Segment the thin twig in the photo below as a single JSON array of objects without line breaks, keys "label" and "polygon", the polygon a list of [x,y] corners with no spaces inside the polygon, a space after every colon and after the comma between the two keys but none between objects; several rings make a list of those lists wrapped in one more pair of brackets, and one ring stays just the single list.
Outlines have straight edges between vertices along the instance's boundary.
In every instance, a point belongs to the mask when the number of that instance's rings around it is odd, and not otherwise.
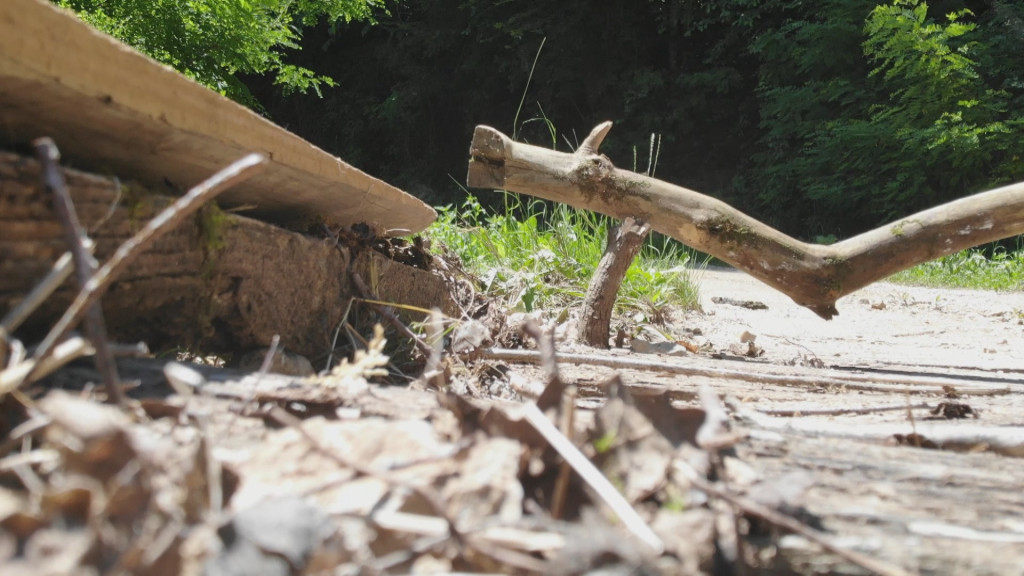
[{"label": "thin twig", "polygon": [[0,398],[15,390],[32,374],[39,378],[44,377],[69,362],[93,352],[91,345],[82,337],[72,337],[55,346],[48,356],[39,361],[34,358],[27,359],[0,371]]},{"label": "thin twig", "polygon": [[265,355],[258,374],[256,384],[268,373],[272,365],[280,343],[280,335],[275,333],[272,338],[271,343]]},{"label": "thin twig", "polygon": [[347,323],[347,319],[350,312],[353,301],[353,298],[349,298],[344,312],[333,334],[330,351],[329,351],[324,371],[329,373],[332,368],[333,355],[337,345],[337,340],[343,326]]},{"label": "thin twig", "polygon": [[585,483],[591,487],[596,495],[619,517],[625,527],[657,554],[664,552],[664,542],[652,531],[624,497],[620,494],[607,478],[548,419],[535,403],[524,404],[524,417],[544,438],[573,468]]},{"label": "thin twig", "polygon": [[280,342],[280,335],[275,333],[262,362],[260,369],[246,394],[238,411],[236,411],[227,426],[225,434],[230,435],[236,422],[241,414],[252,404],[258,393],[258,388],[261,382],[269,371],[273,363],[274,357],[277,353]]},{"label": "thin twig", "polygon": [[112,176],[112,182],[115,192],[115,197],[110,203],[107,211],[104,216],[92,225],[88,232],[91,234],[96,232],[112,218],[120,205],[123,195],[123,190],[121,182],[117,176]]},{"label": "thin twig", "polygon": [[898,411],[908,409],[931,409],[934,405],[927,403],[920,403],[909,405],[905,404],[833,408],[815,408],[811,407],[801,408],[755,408],[760,413],[772,416],[825,416],[855,414],[866,414],[879,412]]},{"label": "thin twig", "polygon": [[[50,272],[12,309],[4,317],[0,324],[0,328],[8,334],[13,333],[71,274],[73,266],[71,252],[65,252],[58,259],[52,267]],[[87,246],[91,253],[95,244],[90,240]]]},{"label": "thin twig", "polygon": [[[943,386],[955,385],[958,392],[963,395],[982,396],[1010,394],[1009,387],[984,387],[960,381],[953,377],[939,377],[903,376],[897,379],[889,379],[866,375],[849,374],[837,379],[826,375],[815,376],[792,375],[702,367],[672,363],[661,360],[656,361],[583,354],[562,353],[557,358],[563,363],[591,365],[622,369],[628,369],[713,378],[720,378],[783,386],[810,387],[840,387],[848,389],[881,392],[905,392],[917,394],[944,394]],[[481,357],[512,362],[537,363],[542,362],[542,355],[535,351],[488,348],[481,350]]]},{"label": "thin twig", "polygon": [[442,312],[434,307],[426,324],[428,339],[431,350],[428,356],[421,380],[426,385],[432,384],[436,390],[444,390],[446,384],[442,367],[443,353],[444,322]]},{"label": "thin twig", "polygon": [[[112,257],[83,285],[76,298],[37,349],[35,355],[36,360],[47,356],[56,344],[82,317],[86,310],[106,292],[115,278],[160,236],[174,228],[222,191],[250,177],[267,162],[266,158],[259,154],[249,154],[193,188],[151,220],[130,239],[121,244]],[[29,373],[24,380],[31,381],[33,374]]]},{"label": "thin twig", "polygon": [[397,330],[405,336],[413,341],[417,348],[428,358],[431,353],[431,347],[409,329],[394,313],[387,309],[387,307],[368,300],[374,296],[369,289],[365,282],[358,273],[352,271],[351,275],[357,289],[363,297],[363,301],[372,307]]},{"label": "thin twig", "polygon": [[[552,495],[551,514],[554,519],[562,519],[564,512],[571,480],[571,467],[567,461],[563,459],[559,466],[559,470],[555,482]],[[577,394],[577,386],[566,386],[563,392],[560,409],[561,420],[560,425],[560,430],[567,438],[571,438],[575,423],[575,405]]]},{"label": "thin twig", "polygon": [[[55,143],[49,138],[39,138],[33,142],[41,167],[44,186],[53,197],[55,212],[62,225],[66,241],[72,256],[79,288],[83,290],[95,271],[97,265],[89,248],[90,242],[84,229],[81,225],[61,171],[57,163],[60,156]],[[85,332],[95,350],[94,359],[95,365],[106,387],[108,401],[121,405],[124,403],[124,397],[117,371],[117,367],[107,339],[105,323],[99,300],[96,300],[85,309]]]},{"label": "thin twig", "polygon": [[[545,376],[545,389],[554,386],[562,387],[563,385],[559,373],[555,347],[553,339],[550,335],[545,334],[535,319],[530,318],[523,324],[522,328],[523,332],[534,339],[538,348],[537,354],[538,362]],[[561,394],[561,390],[559,390],[559,397]]]},{"label": "thin twig", "polygon": [[750,425],[763,429],[811,435],[815,437],[834,437],[883,443],[891,441],[895,436],[911,433],[922,436],[941,449],[955,451],[973,451],[979,449],[1012,457],[1024,457],[1024,429],[1012,426],[985,426],[965,424],[954,425],[947,422],[920,422],[913,424],[901,422],[844,424],[829,420],[779,418],[761,414],[733,400],[728,402],[734,412]]},{"label": "thin twig", "polygon": [[800,535],[842,558],[875,573],[887,576],[910,576],[910,573],[901,568],[863,555],[857,552],[837,546],[831,542],[821,533],[788,516],[746,498],[722,489],[705,479],[687,463],[677,459],[674,464],[675,469],[679,472],[698,489],[708,494],[724,500],[748,514],[793,533]]},{"label": "thin twig", "polygon": [[330,460],[343,467],[348,468],[360,475],[381,480],[393,486],[407,489],[421,497],[430,505],[434,512],[448,524],[450,536],[463,545],[467,544],[464,535],[457,527],[454,520],[439,500],[434,495],[423,488],[389,476],[386,472],[381,472],[345,457],[318,441],[310,432],[305,429],[301,420],[278,406],[271,406],[267,415],[281,425],[293,428],[313,450]]}]

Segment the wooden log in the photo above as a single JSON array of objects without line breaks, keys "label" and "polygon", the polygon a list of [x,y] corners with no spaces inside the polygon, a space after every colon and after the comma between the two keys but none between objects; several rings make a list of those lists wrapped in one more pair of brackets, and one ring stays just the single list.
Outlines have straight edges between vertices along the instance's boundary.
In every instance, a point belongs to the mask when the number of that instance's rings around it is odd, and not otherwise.
[{"label": "wooden log", "polygon": [[[428,308],[436,305],[448,314],[458,314],[444,279],[429,272],[392,261],[369,249],[357,250],[335,245],[333,240],[306,236],[256,220],[223,212],[213,206],[158,240],[116,280],[102,302],[111,337],[123,341],[144,340],[155,350],[193,346],[209,352],[234,352],[268,345],[274,334],[280,334],[282,346],[316,360],[329,353],[333,335],[355,293],[349,273],[354,269],[375,286],[380,300]],[[59,223],[40,191],[40,165],[33,159],[0,152],[0,316],[18,302],[45,273],[66,248]],[[62,170],[81,221],[96,242],[96,257],[102,262],[154,214],[174,200],[136,183],[117,184],[117,180],[71,169]],[[76,295],[73,283],[67,282],[32,315],[16,336],[30,341],[42,335]]]},{"label": "wooden log", "polygon": [[167,193],[182,192],[248,152],[260,152],[271,160],[263,174],[223,193],[223,205],[248,206],[253,217],[298,228],[304,223],[321,220],[344,226],[364,222],[383,234],[404,235],[421,231],[437,217],[433,209],[420,200],[357,169],[247,109],[101,33],[46,0],[3,0],[0,4],[0,146],[12,149],[44,136],[53,138],[66,160],[77,167],[129,176],[154,188],[170,183]]},{"label": "wooden log", "polygon": [[835,303],[841,297],[902,270],[969,247],[1024,233],[1024,182],[977,194],[903,218],[893,223],[829,246],[805,243],[784,234],[714,198],[656,179],[617,168],[596,150],[612,125],[607,121],[595,128],[588,139],[596,145],[584,153],[567,154],[513,141],[497,130],[478,125],[472,141],[467,182],[470,187],[504,189],[547,199],[621,218],[634,216],[650,224],[653,229],[718,258],[768,284],[827,320],[838,314]]}]

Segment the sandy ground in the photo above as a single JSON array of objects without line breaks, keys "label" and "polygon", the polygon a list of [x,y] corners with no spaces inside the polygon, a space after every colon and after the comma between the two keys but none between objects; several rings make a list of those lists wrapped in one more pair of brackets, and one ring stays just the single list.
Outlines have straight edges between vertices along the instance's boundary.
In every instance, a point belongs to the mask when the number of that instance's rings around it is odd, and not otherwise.
[{"label": "sandy ground", "polygon": [[[759,414],[763,421],[735,420],[747,438],[735,447],[740,460],[761,476],[787,486],[794,475],[806,477],[811,488],[803,494],[805,509],[845,546],[919,574],[1024,574],[1024,493],[1019,489],[1024,472],[1024,454],[993,453],[988,438],[1001,437],[1020,447],[1024,439],[1024,293],[929,289],[878,282],[838,301],[839,317],[826,322],[777,291],[738,271],[713,269],[700,275],[702,310],[677,315],[669,328],[676,334],[691,334],[693,342],[704,345],[702,354],[671,357],[612,350],[609,357],[646,358],[664,369],[618,370],[624,381],[636,387],[664,390],[678,402],[700,406],[697,390],[706,384],[735,409]],[[774,549],[787,567],[778,573],[861,573],[858,569],[834,563],[798,538],[786,537]],[[964,437],[960,450],[929,450],[898,445],[897,435]],[[601,383],[613,370],[588,366],[566,366],[562,375],[578,384]],[[763,355],[755,359],[705,351],[737,349],[744,331],[754,335]],[[953,401],[940,392],[927,392],[913,382],[921,378],[950,384],[965,396]],[[932,414],[945,403],[963,403],[973,410],[967,418],[948,420]],[[751,309],[715,301],[713,297],[764,303],[768,309]],[[864,387],[840,382],[859,378]],[[985,386],[997,393],[980,393]]]},{"label": "sandy ground", "polygon": [[[838,301],[839,316],[830,321],[823,320],[784,295],[743,273],[725,269],[709,269],[699,275],[703,313],[687,314],[684,321],[687,328],[698,328],[713,342],[736,341],[743,330],[757,335],[756,343],[765,350],[765,357],[774,362],[790,360],[805,355],[814,355],[828,365],[865,366],[914,366],[933,369],[966,368],[985,371],[1024,374],[1024,292],[1003,293],[987,291],[936,289],[905,286],[882,282],[871,285]],[[768,310],[751,310],[732,305],[712,303],[712,297],[759,301],[768,306]]]}]

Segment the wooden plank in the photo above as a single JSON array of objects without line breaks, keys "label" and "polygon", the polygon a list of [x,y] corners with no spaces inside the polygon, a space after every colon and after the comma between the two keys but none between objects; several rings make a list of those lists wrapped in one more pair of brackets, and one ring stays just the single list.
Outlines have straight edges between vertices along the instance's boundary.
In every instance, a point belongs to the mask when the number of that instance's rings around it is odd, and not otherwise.
[{"label": "wooden plank", "polygon": [[367,223],[383,234],[401,235],[421,231],[437,217],[433,209],[416,198],[349,165],[256,114],[84,24],[69,13],[43,0],[3,0],[0,4],[0,146],[19,147],[40,136],[51,136],[67,160],[81,167],[137,179],[149,185],[185,190],[249,151],[264,152],[272,161],[262,175],[226,192],[220,199],[224,205],[256,205],[248,214],[269,221],[293,226],[321,219],[336,225]]}]

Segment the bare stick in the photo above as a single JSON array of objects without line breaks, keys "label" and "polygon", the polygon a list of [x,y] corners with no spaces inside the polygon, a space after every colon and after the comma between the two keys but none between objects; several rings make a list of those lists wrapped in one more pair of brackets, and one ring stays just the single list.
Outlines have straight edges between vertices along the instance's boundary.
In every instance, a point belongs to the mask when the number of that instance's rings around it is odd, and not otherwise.
[{"label": "bare stick", "polygon": [[[827,320],[838,313],[834,304],[842,296],[919,263],[1024,232],[1024,182],[950,202],[829,246],[805,243],[780,232],[717,199],[644,175],[616,168],[606,157],[595,154],[568,154],[515,141],[491,127],[477,126],[472,140],[467,184],[472,187],[510,190],[598,212],[620,219],[632,216],[649,223],[651,228],[674,238],[687,245],[713,255],[786,294]],[[602,123],[591,133],[586,142],[595,151],[611,124]]]},{"label": "bare stick", "polygon": [[444,371],[442,367],[443,355],[443,342],[444,322],[442,312],[434,307],[426,324],[426,329],[428,336],[428,342],[431,348],[421,379],[426,384],[433,384],[437,390],[445,390],[445,384]]},{"label": "bare stick", "polygon": [[[90,242],[84,229],[80,223],[61,171],[57,163],[59,159],[59,152],[54,142],[49,138],[40,138],[33,142],[41,166],[44,186],[53,196],[55,212],[64,230],[65,239],[72,256],[79,288],[83,289],[95,271],[97,264],[89,249]],[[105,323],[100,302],[97,300],[85,309],[85,332],[95,350],[94,359],[95,365],[105,385],[108,401],[121,405],[124,401],[116,365],[107,339]]]},{"label": "bare stick", "polygon": [[0,371],[0,398],[18,388],[27,378],[30,373],[42,378],[70,362],[78,358],[94,352],[92,346],[84,338],[74,337],[64,340],[53,348],[52,353],[40,362],[34,358],[25,360]]},{"label": "bare stick", "polygon": [[[944,394],[943,386],[955,385],[959,394],[981,396],[1010,394],[1009,387],[984,387],[956,380],[955,378],[908,376],[890,379],[869,375],[848,374],[838,379],[826,375],[814,376],[787,375],[700,367],[655,361],[582,354],[564,353],[558,356],[559,361],[565,363],[601,366],[619,369],[629,369],[714,378],[721,378],[783,386],[814,387],[830,386],[856,390],[883,392],[903,392],[921,394]],[[538,363],[542,361],[542,355],[536,351],[488,348],[481,351],[482,357],[504,361]]]},{"label": "bare stick", "polygon": [[313,450],[330,460],[343,467],[348,468],[360,475],[378,479],[390,485],[407,489],[423,498],[438,516],[447,523],[449,530],[449,535],[461,544],[466,544],[465,535],[458,528],[453,517],[448,513],[443,504],[434,494],[423,487],[415,486],[408,482],[394,478],[385,471],[378,471],[371,467],[350,459],[320,442],[304,427],[302,421],[278,406],[270,406],[268,416],[275,420],[278,424],[294,429]]},{"label": "bare stick", "polygon": [[910,573],[901,568],[863,555],[855,551],[839,547],[832,543],[821,533],[788,516],[746,498],[722,489],[701,477],[699,473],[683,461],[677,459],[674,465],[675,469],[701,491],[724,500],[748,514],[759,518],[769,523],[801,536],[816,543],[827,550],[855,564],[875,573],[887,576],[910,576]]},{"label": "bare stick", "polygon": [[425,356],[429,357],[432,352],[432,348],[414,333],[393,313],[384,306],[376,303],[375,301],[367,300],[374,297],[365,282],[358,273],[354,272],[351,275],[357,288],[363,297],[363,301],[372,307],[397,330],[405,336],[411,339],[416,346]]},{"label": "bare stick", "polygon": [[[175,227],[193,214],[203,205],[224,190],[250,177],[266,164],[266,158],[259,154],[249,154],[195,187],[151,220],[137,233],[121,245],[110,259],[83,285],[76,298],[37,349],[35,355],[37,360],[48,355],[59,340],[76,324],[80,321],[87,308],[97,301],[109,288],[114,279],[157,238]],[[31,382],[32,376],[30,372],[24,380]]]},{"label": "bare stick", "polygon": [[544,438],[572,467],[586,484],[592,488],[594,492],[622,521],[624,526],[657,554],[664,552],[664,545],[660,538],[650,529],[629,503],[600,471],[548,419],[535,403],[524,404],[524,417]]},{"label": "bare stick", "polygon": [[815,407],[793,408],[756,408],[757,412],[771,416],[824,416],[854,414],[866,414],[879,412],[896,411],[911,409],[930,409],[934,406],[926,402],[909,405],[905,403],[897,405],[866,406],[839,408],[825,408]]},{"label": "bare stick", "polygon": [[530,318],[522,326],[523,332],[534,339],[538,348],[536,354],[541,368],[545,376],[545,389],[555,386],[559,388],[557,397],[561,397],[561,390],[564,386],[559,374],[554,339],[550,334],[545,334],[539,325],[534,319]]},{"label": "bare stick", "polygon": [[[13,333],[70,275],[73,268],[71,252],[65,252],[58,259],[52,267],[50,272],[12,309],[8,313],[0,323],[0,328],[7,334]],[[87,246],[91,253],[94,246],[93,242],[89,240]]]}]

